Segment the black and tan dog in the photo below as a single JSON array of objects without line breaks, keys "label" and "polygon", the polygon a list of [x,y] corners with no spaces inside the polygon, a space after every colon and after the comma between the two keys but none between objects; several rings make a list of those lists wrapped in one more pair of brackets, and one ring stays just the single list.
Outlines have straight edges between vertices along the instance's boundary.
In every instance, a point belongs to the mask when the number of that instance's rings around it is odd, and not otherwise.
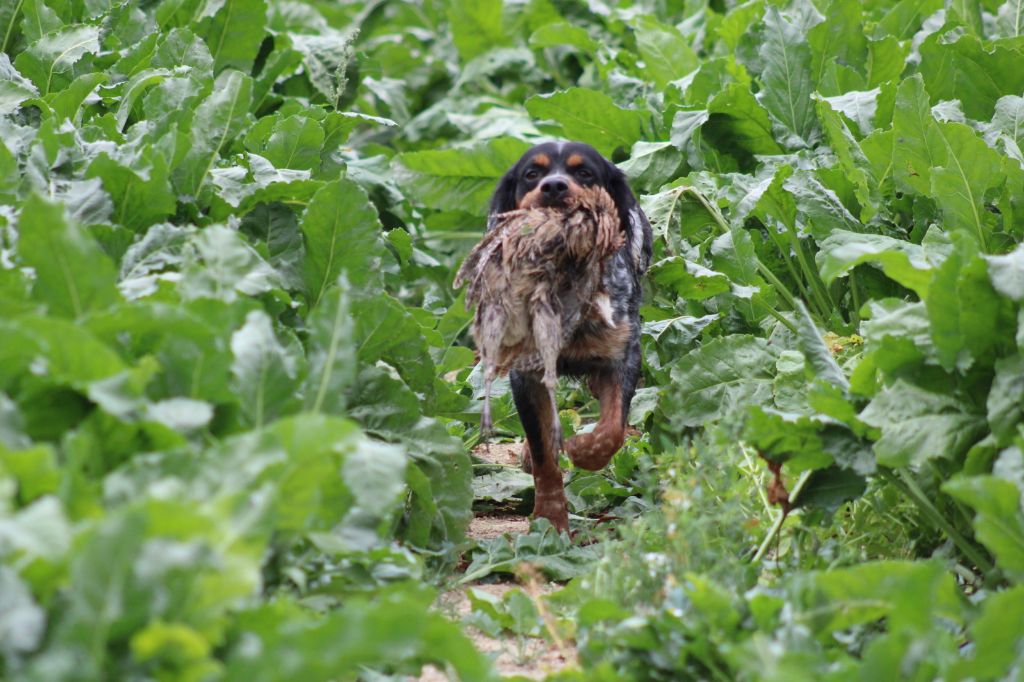
[{"label": "black and tan dog", "polygon": [[[493,226],[496,215],[520,208],[564,206],[573,193],[599,184],[614,200],[625,236],[624,244],[604,265],[602,293],[590,316],[581,322],[558,358],[558,374],[586,379],[591,392],[600,402],[600,418],[593,431],[570,438],[563,446],[574,465],[593,471],[604,467],[623,444],[629,407],[641,374],[640,323],[641,278],[650,263],[652,244],[652,229],[628,185],[624,174],[589,145],[573,142],[555,142],[538,145],[525,153],[500,181],[491,202],[489,228]],[[558,530],[568,530],[568,511],[558,457],[562,434],[552,432],[555,408],[538,374],[512,371],[510,377],[514,400],[526,435],[523,457],[524,469],[532,471],[535,482],[535,517],[547,517]]]}]

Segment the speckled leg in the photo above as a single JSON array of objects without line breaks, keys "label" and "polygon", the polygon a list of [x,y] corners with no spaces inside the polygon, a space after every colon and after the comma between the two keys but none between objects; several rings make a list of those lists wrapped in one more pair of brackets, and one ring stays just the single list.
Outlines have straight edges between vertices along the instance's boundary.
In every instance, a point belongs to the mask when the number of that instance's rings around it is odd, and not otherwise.
[{"label": "speckled leg", "polygon": [[565,450],[575,466],[589,470],[599,470],[606,465],[623,444],[625,436],[626,416],[626,409],[622,384],[613,373],[594,375],[588,382],[591,392],[600,402],[600,415],[598,423],[591,432],[574,436],[566,442]]}]

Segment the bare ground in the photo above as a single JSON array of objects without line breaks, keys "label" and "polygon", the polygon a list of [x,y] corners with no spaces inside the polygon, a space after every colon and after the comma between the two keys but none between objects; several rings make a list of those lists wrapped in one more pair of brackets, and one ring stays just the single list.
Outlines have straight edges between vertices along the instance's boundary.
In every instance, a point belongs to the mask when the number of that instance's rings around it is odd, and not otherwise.
[{"label": "bare ground", "polygon": [[[464,631],[479,651],[491,657],[495,671],[502,676],[518,676],[540,680],[568,666],[576,666],[576,653],[573,641],[554,643],[549,639],[516,636],[509,634],[493,638],[470,626],[464,626]],[[527,532],[529,528],[529,519],[523,515],[488,512],[473,519],[467,532],[468,537],[475,539],[488,539],[507,534],[512,535]],[[514,582],[497,583],[476,583],[447,591],[439,597],[436,607],[453,620],[461,621],[473,611],[466,590],[471,587],[501,597],[509,590],[520,586]],[[522,443],[481,444],[473,451],[475,456],[486,462],[506,466],[518,466]],[[558,589],[558,585],[531,580],[529,584],[521,586],[535,600],[539,600],[542,595]],[[428,665],[416,680],[420,682],[444,682],[455,677],[449,677],[446,672]]]}]

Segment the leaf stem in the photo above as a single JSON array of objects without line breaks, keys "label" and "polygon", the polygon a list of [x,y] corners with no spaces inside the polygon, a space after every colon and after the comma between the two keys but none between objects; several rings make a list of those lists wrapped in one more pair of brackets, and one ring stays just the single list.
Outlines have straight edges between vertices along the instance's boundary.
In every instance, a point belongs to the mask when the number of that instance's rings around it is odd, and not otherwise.
[{"label": "leaf stem", "polygon": [[[785,520],[789,516],[786,512],[780,509],[772,526],[753,557],[750,563],[756,563],[762,560],[769,547],[778,535]],[[807,470],[802,473],[788,496],[791,504],[795,504],[798,497],[813,473],[813,470]]]},{"label": "leaf stem", "polygon": [[[686,187],[679,194],[689,193],[699,202],[713,219],[720,232],[724,234],[730,233],[731,229],[718,207],[713,204],[699,191],[692,187]],[[755,265],[758,271],[778,292],[792,309],[796,309],[796,299],[788,289],[778,278],[755,254]],[[766,303],[763,304],[769,313],[789,329],[795,333],[797,329],[777,311]],[[675,204],[673,204],[670,214],[674,211]]]}]

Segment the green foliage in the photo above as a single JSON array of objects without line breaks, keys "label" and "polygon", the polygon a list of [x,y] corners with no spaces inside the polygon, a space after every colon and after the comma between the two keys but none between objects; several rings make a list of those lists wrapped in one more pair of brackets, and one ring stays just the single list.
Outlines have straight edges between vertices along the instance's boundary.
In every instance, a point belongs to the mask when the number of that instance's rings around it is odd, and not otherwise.
[{"label": "green foliage", "polygon": [[[430,604],[437,584],[516,572],[524,561],[570,586],[549,600],[571,626],[583,667],[564,679],[886,679],[1004,679],[1022,667],[1024,381],[1024,183],[1021,15],[1019,2],[792,0],[585,3],[513,2],[336,3],[236,0],[127,3],[26,0],[0,6],[0,554],[0,675],[7,679],[354,679],[413,674],[430,661],[468,680],[490,678],[488,662]],[[479,441],[480,378],[465,331],[471,316],[450,284],[461,257],[480,233],[496,181],[532,143],[552,137],[584,140],[621,165],[657,235],[642,313],[644,381],[629,416],[639,430],[604,472],[571,472],[566,489],[582,541],[560,537],[541,521],[520,537],[465,542],[474,503],[529,506],[528,478],[472,464],[466,450]],[[497,603],[476,596],[477,623],[494,631],[537,636],[539,612],[520,591]],[[575,386],[559,394],[566,429],[583,430],[598,406]],[[793,512],[771,524],[765,462],[782,470]],[[499,437],[522,435],[507,393],[493,403]]]}]

